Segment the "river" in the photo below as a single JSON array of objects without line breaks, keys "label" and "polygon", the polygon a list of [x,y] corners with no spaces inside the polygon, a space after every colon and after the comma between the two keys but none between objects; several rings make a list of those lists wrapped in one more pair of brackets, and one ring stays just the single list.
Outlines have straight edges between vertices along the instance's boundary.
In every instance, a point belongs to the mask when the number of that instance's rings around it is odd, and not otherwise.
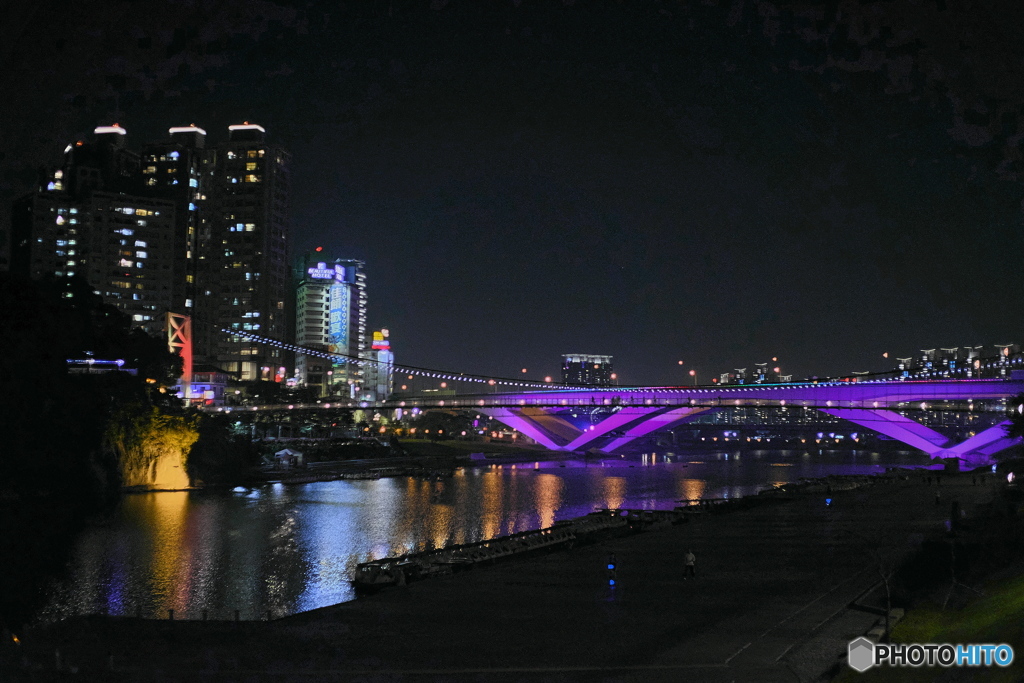
[{"label": "river", "polygon": [[349,581],[358,562],[457,543],[466,543],[549,525],[556,521],[584,515],[598,508],[672,509],[681,499],[738,498],[777,484],[835,474],[873,474],[894,466],[928,465],[925,456],[905,452],[833,451],[764,451],[694,454],[651,454],[586,461],[575,460],[466,467],[440,482],[406,477],[361,481],[338,481],[285,486],[278,483],[255,489],[150,493],[127,496],[119,511],[106,524],[89,526],[77,539],[66,571],[48,588],[48,602],[38,617],[43,622],[80,614],[138,615],[165,619],[172,608],[176,618],[233,618],[236,609],[242,619],[280,616],[355,599]]}]

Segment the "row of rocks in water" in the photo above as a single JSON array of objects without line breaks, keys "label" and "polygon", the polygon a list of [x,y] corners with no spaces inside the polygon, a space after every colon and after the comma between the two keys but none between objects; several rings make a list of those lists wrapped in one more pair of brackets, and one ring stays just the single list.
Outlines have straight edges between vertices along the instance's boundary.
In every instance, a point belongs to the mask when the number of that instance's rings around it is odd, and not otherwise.
[{"label": "row of rocks in water", "polygon": [[470,569],[477,566],[541,551],[547,551],[595,541],[612,534],[629,531],[632,521],[620,511],[603,510],[578,518],[558,522],[549,528],[526,531],[483,541],[370,561],[357,565],[352,583],[357,590],[371,592],[382,588]]}]

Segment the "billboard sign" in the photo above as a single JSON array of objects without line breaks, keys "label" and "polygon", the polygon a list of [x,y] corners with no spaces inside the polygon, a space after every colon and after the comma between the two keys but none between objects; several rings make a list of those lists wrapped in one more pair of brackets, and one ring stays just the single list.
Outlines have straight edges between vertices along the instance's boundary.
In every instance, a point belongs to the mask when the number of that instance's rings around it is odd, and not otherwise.
[{"label": "billboard sign", "polygon": [[350,294],[350,288],[345,284],[335,281],[330,290],[329,327],[328,333],[329,344],[337,353],[348,354],[349,348]]}]

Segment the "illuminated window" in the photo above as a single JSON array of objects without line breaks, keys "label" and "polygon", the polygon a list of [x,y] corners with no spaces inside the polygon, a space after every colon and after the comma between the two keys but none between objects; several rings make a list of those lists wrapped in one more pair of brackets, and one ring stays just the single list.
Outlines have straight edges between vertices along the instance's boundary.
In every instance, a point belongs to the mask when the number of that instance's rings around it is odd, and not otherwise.
[{"label": "illuminated window", "polygon": [[155,166],[149,166],[145,168],[142,170],[143,174],[152,174],[156,173],[157,170]]},{"label": "illuminated window", "polygon": [[133,263],[132,261],[125,259],[121,259],[119,262],[119,266],[127,268],[132,267]]},{"label": "illuminated window", "polygon": [[138,258],[147,258],[148,255],[146,251],[137,251],[134,255]]},{"label": "illuminated window", "polygon": [[198,186],[198,180],[195,178],[190,178],[189,182],[189,186],[194,188]]},{"label": "illuminated window", "polygon": [[156,178],[151,177],[145,181],[147,186],[152,186],[156,185]]},{"label": "illuminated window", "polygon": [[255,183],[260,182],[260,176],[253,174],[248,174],[244,176],[244,181],[248,183]]},{"label": "illuminated window", "polygon": [[255,224],[251,223],[246,223],[245,226],[245,231],[248,232],[253,232],[255,229]]},{"label": "illuminated window", "polygon": [[247,162],[246,165],[246,170],[249,171],[255,171],[257,168],[257,163],[255,162]]},{"label": "illuminated window", "polygon": [[234,152],[229,150],[226,154],[226,158],[229,159],[234,159],[236,156]]},{"label": "illuminated window", "polygon": [[147,242],[140,240],[136,240],[134,244],[134,246],[139,247],[147,247]]}]

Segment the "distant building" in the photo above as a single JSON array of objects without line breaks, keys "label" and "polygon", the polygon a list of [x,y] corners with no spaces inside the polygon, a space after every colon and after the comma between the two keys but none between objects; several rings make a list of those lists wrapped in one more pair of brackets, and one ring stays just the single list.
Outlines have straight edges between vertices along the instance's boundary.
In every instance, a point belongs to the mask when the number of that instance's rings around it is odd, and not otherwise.
[{"label": "distant building", "polygon": [[368,350],[366,330],[366,278],[362,261],[340,259],[328,260],[319,251],[305,256],[299,264],[299,284],[296,290],[296,343],[301,346],[317,349],[350,357],[351,361],[339,359],[331,360],[308,354],[299,354],[296,360],[296,378],[301,385],[321,388],[321,395],[340,395],[351,399],[361,395],[365,381],[365,367],[356,361],[365,357]]},{"label": "distant building", "polygon": [[394,355],[391,349],[389,331],[387,328],[372,332],[371,347],[363,356],[368,362],[363,364],[364,382],[362,396],[363,400],[385,400],[391,395],[393,387],[394,361]]},{"label": "distant building", "polygon": [[612,356],[606,355],[576,354],[563,354],[562,359],[562,383],[595,386],[611,386],[614,379],[613,375]]},{"label": "distant building", "polygon": [[191,394],[196,402],[210,406],[223,406],[225,402],[225,391],[230,378],[228,374],[219,368],[207,365],[194,366],[191,384]]}]

